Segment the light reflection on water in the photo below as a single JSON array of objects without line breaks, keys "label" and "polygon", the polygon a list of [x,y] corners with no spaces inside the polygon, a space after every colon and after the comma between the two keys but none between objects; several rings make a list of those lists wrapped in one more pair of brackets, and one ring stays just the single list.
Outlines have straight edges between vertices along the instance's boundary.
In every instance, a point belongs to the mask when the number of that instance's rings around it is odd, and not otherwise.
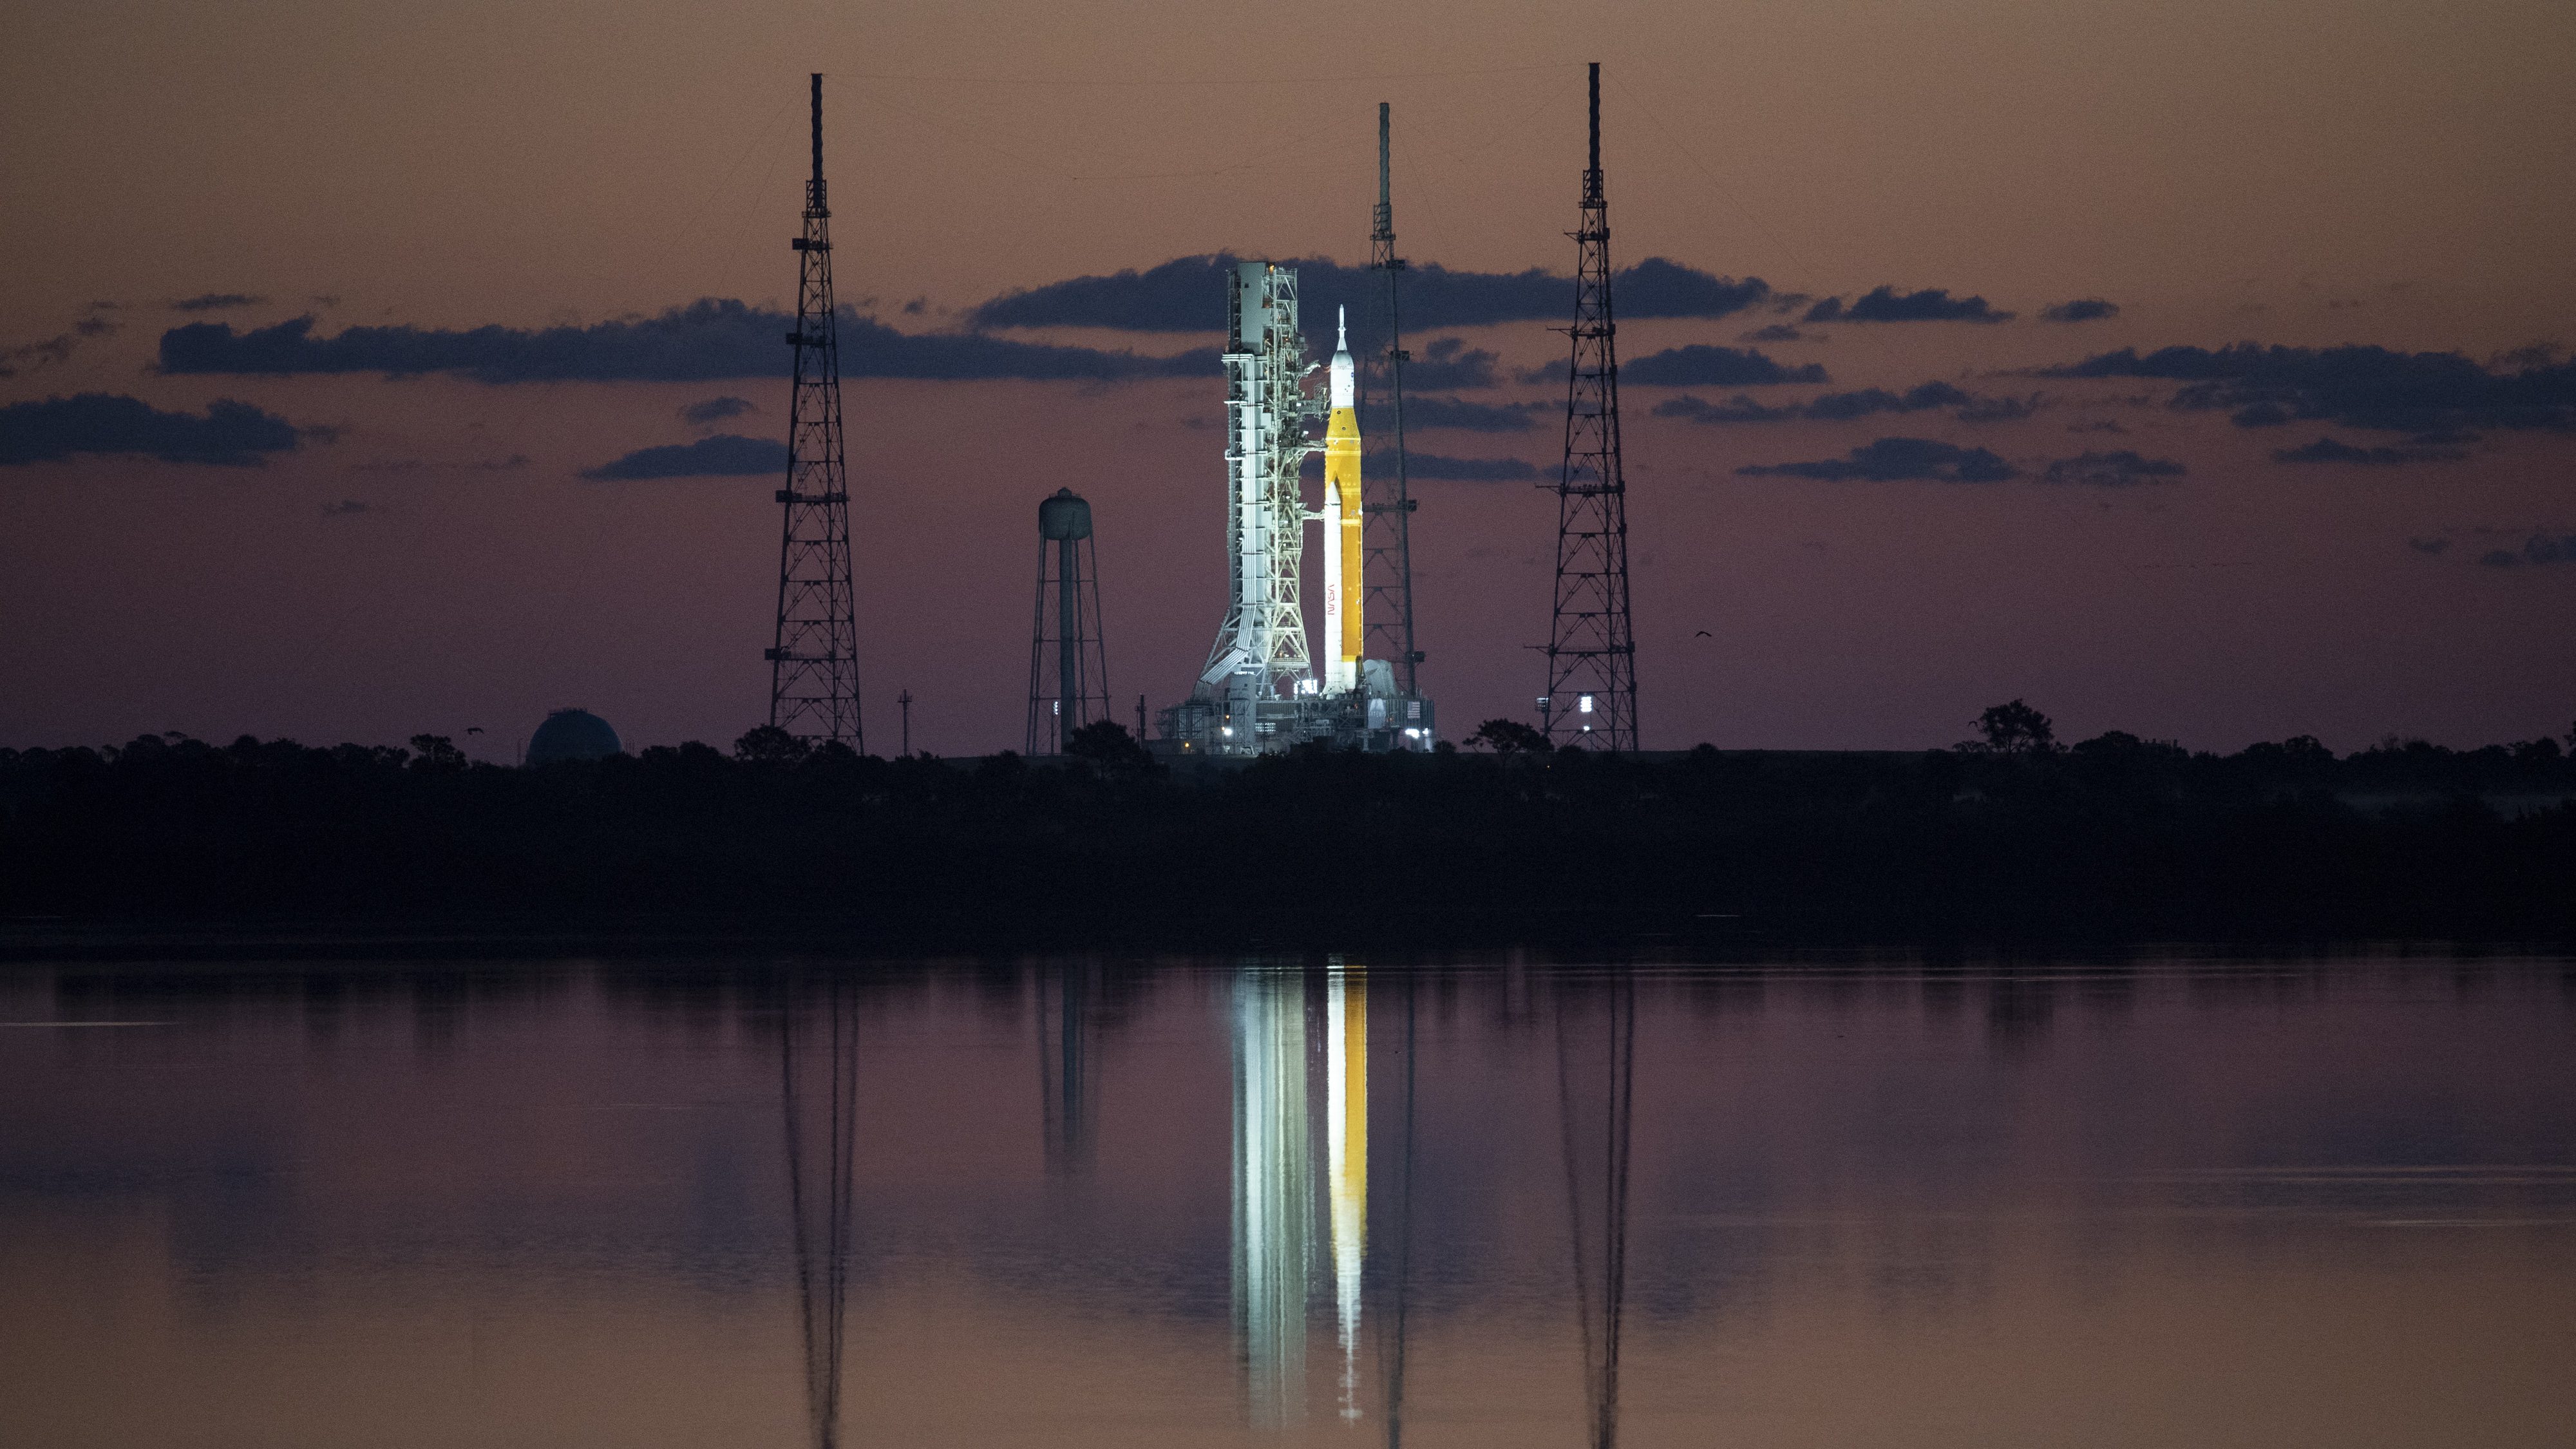
[{"label": "light reflection on water", "polygon": [[0,988],[0,1442],[345,1444],[1684,1443],[2566,1443],[2575,1420],[2576,972],[2561,962],[2415,959],[2279,963],[1406,969],[1358,963],[512,964],[15,969]]}]

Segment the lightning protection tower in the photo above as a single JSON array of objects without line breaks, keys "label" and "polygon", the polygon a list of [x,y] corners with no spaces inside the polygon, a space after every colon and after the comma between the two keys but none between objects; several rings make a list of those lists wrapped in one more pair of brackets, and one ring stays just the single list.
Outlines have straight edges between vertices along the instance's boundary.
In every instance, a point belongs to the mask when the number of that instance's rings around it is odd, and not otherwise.
[{"label": "lightning protection tower", "polygon": [[1639,748],[1608,227],[1600,157],[1599,64],[1589,72],[1590,163],[1583,174],[1576,291],[1563,464],[1556,490],[1560,503],[1550,642],[1547,647],[1547,690],[1541,701],[1542,726],[1552,744],[1622,752]]},{"label": "lightning protection tower", "polygon": [[1393,662],[1404,695],[1419,694],[1417,667],[1424,657],[1416,644],[1409,546],[1410,519],[1416,505],[1409,495],[1405,450],[1402,366],[1410,357],[1402,348],[1398,282],[1406,263],[1396,255],[1391,203],[1389,151],[1390,106],[1380,102],[1378,142],[1378,196],[1373,213],[1371,268],[1382,277],[1382,287],[1374,289],[1374,333],[1383,346],[1362,373],[1368,386],[1363,399],[1363,436],[1384,442],[1366,474],[1364,616],[1366,623],[1365,655]]},{"label": "lightning protection tower", "polygon": [[822,75],[811,76],[811,175],[806,187],[802,234],[790,241],[801,262],[797,327],[785,337],[794,354],[786,486],[775,494],[784,514],[774,643],[765,653],[773,668],[769,723],[807,741],[831,740],[862,750],[848,500],[826,191],[822,160]]},{"label": "lightning protection tower", "polygon": [[1110,718],[1097,586],[1097,569],[1091,510],[1087,501],[1065,488],[1040,503],[1038,518],[1041,543],[1033,626],[1029,706],[1025,754],[1057,755],[1073,732],[1089,722]]}]

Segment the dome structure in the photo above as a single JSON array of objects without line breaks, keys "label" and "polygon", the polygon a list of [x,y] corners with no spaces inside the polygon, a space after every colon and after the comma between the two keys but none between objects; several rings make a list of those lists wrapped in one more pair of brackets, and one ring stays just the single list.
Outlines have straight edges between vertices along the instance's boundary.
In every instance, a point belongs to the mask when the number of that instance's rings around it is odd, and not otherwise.
[{"label": "dome structure", "polygon": [[614,729],[601,718],[577,707],[552,711],[528,742],[524,763],[531,767],[569,760],[595,760],[622,753],[622,745]]},{"label": "dome structure", "polygon": [[1092,518],[1090,506],[1087,501],[1067,488],[1060,488],[1055,494],[1042,501],[1039,510],[1040,535],[1043,540],[1058,541],[1088,539],[1092,534]]}]

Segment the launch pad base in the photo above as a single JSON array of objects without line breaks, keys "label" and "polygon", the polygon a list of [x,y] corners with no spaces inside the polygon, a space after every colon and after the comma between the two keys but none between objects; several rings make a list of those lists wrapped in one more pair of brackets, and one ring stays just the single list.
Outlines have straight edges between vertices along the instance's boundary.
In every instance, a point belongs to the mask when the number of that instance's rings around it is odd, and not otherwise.
[{"label": "launch pad base", "polygon": [[1157,737],[1148,748],[1165,762],[1196,758],[1242,758],[1279,753],[1308,744],[1375,753],[1430,752],[1437,738],[1433,701],[1419,696],[1365,694],[1355,691],[1338,695],[1245,700],[1194,698],[1159,711]]}]

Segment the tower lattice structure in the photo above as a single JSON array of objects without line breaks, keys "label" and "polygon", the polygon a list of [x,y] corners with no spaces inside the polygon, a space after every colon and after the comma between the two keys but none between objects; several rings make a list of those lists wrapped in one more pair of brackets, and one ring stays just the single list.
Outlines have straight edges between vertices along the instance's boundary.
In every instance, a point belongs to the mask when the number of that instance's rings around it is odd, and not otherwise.
[{"label": "tower lattice structure", "polygon": [[769,723],[807,741],[836,741],[862,750],[848,497],[827,198],[822,159],[822,75],[811,76],[812,173],[807,185],[802,234],[790,242],[801,260],[797,328],[786,336],[794,354],[786,486],[775,495],[784,512],[774,643],[765,653],[773,666]]},{"label": "tower lattice structure", "polygon": [[1418,665],[1424,658],[1416,643],[1409,545],[1410,520],[1416,504],[1409,496],[1403,414],[1403,365],[1410,357],[1402,348],[1399,279],[1407,264],[1395,252],[1389,161],[1390,106],[1380,102],[1378,148],[1379,195],[1373,211],[1371,267],[1383,281],[1373,292],[1373,335],[1381,345],[1362,374],[1368,385],[1363,404],[1364,436],[1383,442],[1363,479],[1365,502],[1364,654],[1394,662],[1397,680],[1405,695],[1418,695]]},{"label": "tower lattice structure", "polygon": [[1298,277],[1294,269],[1264,262],[1240,262],[1229,279],[1229,342],[1222,358],[1228,381],[1228,509],[1229,604],[1199,681],[1201,694],[1247,710],[1253,701],[1276,698],[1312,674],[1300,592],[1303,543],[1308,518],[1299,475],[1306,456],[1321,451],[1321,441],[1307,436],[1306,419],[1320,408],[1304,391],[1306,347],[1299,329]]},{"label": "tower lattice structure", "polygon": [[1590,161],[1583,175],[1577,277],[1563,461],[1558,485],[1559,517],[1543,727],[1551,743],[1620,752],[1639,747],[1607,205],[1600,159],[1599,64],[1593,63],[1589,83]]}]

